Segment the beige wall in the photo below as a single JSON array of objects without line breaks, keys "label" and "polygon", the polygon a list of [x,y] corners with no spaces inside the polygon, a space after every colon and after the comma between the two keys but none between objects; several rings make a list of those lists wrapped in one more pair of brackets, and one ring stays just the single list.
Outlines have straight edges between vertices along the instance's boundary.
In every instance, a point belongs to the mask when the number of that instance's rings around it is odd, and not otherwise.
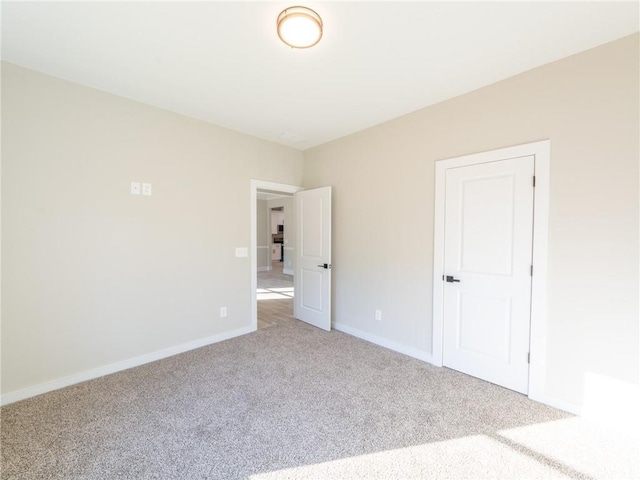
[{"label": "beige wall", "polygon": [[[285,147],[4,63],[2,71],[3,174],[2,179],[3,257],[2,312],[2,393],[6,393],[187,342],[250,325],[250,258],[235,258],[235,247],[250,247],[250,178],[296,185],[302,183],[303,153]],[[130,181],[152,182],[152,197],[129,195]],[[219,319],[219,307],[228,307],[228,318]]]},{"label": "beige wall", "polygon": [[[544,139],[551,139],[547,365],[547,395],[578,405],[583,399],[584,374],[593,373],[628,382],[638,382],[639,336],[638,326],[639,166],[639,36],[634,35],[534,70],[305,152],[304,187],[334,186],[334,292],[334,321],[430,354],[431,349],[434,180],[434,161]],[[383,310],[383,322],[374,321],[374,309]]]},{"label": "beige wall", "polygon": [[257,267],[259,269],[265,269],[269,268],[271,263],[270,256],[271,232],[270,233],[268,202],[267,200],[257,200],[256,211],[256,225]]}]

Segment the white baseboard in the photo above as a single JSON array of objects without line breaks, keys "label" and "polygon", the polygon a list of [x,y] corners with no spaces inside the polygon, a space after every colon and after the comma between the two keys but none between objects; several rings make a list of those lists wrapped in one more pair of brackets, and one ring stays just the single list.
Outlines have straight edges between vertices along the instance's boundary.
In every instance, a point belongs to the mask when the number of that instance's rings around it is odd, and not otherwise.
[{"label": "white baseboard", "polygon": [[65,377],[4,394],[0,395],[0,405],[5,405],[86,381],[165,358],[191,350],[216,343],[252,332],[254,328],[249,326],[166,348],[161,350],[89,370],[81,372]]},{"label": "white baseboard", "polygon": [[269,266],[260,266],[262,267],[257,267],[257,271],[270,271],[271,269],[271,267]]},{"label": "white baseboard", "polygon": [[417,359],[433,364],[433,360],[431,355],[421,350],[401,344],[373,334],[339,323],[336,323],[332,326],[337,330],[361,339]]},{"label": "white baseboard", "polygon": [[290,269],[283,269],[283,274],[290,275],[294,275],[294,271]]},{"label": "white baseboard", "polygon": [[582,414],[582,408],[580,405],[557,398],[549,395],[544,394],[542,395],[528,396],[532,400],[572,414],[579,416]]},{"label": "white baseboard", "polygon": [[[389,349],[429,363],[438,366],[433,360],[431,355],[421,350],[406,346],[390,340],[360,330],[340,323],[336,323],[332,326],[337,330],[343,332],[361,339]],[[533,397],[529,397],[530,399],[567,412],[577,415],[581,415],[582,410],[581,406],[567,401],[546,395],[540,395]]]}]

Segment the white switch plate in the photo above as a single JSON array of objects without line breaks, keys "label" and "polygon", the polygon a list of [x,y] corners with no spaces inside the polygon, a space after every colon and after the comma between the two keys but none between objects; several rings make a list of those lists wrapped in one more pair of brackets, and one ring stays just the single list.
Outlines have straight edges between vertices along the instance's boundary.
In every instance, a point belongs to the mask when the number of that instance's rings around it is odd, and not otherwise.
[{"label": "white switch plate", "polygon": [[140,195],[141,191],[141,187],[140,182],[131,182],[131,189],[130,193],[133,195]]},{"label": "white switch plate", "polygon": [[142,194],[144,195],[148,195],[148,196],[152,195],[152,184],[148,183],[142,183]]},{"label": "white switch plate", "polygon": [[238,257],[247,257],[248,255],[248,248],[244,247],[237,247],[235,251],[235,256]]},{"label": "white switch plate", "polygon": [[227,308],[225,307],[221,307],[220,310],[220,318],[226,318],[227,316]]},{"label": "white switch plate", "polygon": [[381,310],[375,310],[375,320],[380,321],[382,320],[382,314]]}]

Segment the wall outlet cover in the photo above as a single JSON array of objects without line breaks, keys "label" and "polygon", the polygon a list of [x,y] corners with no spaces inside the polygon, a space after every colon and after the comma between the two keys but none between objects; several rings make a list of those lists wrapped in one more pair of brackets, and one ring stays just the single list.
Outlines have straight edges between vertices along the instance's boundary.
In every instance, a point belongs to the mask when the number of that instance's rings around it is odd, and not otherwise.
[{"label": "wall outlet cover", "polygon": [[141,191],[141,186],[140,182],[131,182],[130,189],[130,193],[133,195],[140,195]]}]

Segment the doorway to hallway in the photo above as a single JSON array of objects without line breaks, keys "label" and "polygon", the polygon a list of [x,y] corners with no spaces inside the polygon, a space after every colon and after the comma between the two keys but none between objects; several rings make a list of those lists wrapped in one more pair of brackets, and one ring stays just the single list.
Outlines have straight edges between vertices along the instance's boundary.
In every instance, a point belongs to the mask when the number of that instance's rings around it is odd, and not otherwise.
[{"label": "doorway to hallway", "polygon": [[[251,304],[252,330],[258,330],[258,304],[276,296],[283,296],[293,298],[293,312],[286,314],[320,328],[331,331],[331,185],[302,191],[301,187],[258,180],[251,180]],[[282,266],[282,275],[290,274],[293,281],[293,288],[288,282],[283,286],[263,285],[271,288],[258,292],[258,272],[271,272],[279,256]],[[274,227],[269,214],[279,206],[269,202],[269,198],[259,197],[271,195],[284,197],[276,203],[283,203],[284,220],[282,225]],[[276,236],[281,243],[282,254],[277,256],[278,248],[274,245],[268,247],[269,237],[276,244]],[[287,208],[285,198],[291,205]],[[276,288],[284,289],[278,292]]]},{"label": "doorway to hallway", "polygon": [[253,200],[255,216],[253,221],[255,246],[254,256],[256,264],[252,274],[255,328],[262,329],[294,321],[294,283],[295,251],[295,215],[293,194],[298,191],[299,187],[255,181],[255,196]]}]

